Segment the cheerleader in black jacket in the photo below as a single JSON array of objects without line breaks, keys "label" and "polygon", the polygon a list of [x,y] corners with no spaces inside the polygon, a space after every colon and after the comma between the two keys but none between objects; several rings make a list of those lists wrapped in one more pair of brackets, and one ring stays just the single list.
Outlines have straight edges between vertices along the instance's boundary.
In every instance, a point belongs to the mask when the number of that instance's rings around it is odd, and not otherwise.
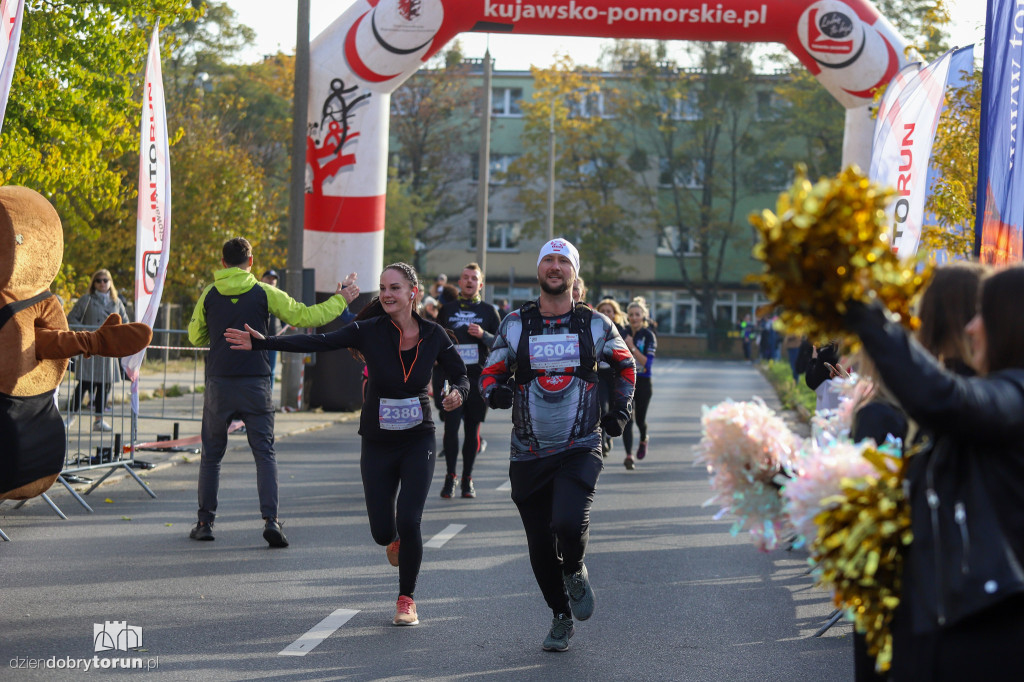
[{"label": "cheerleader in black jacket", "polygon": [[366,360],[369,375],[360,420],[362,442],[360,466],[372,536],[379,545],[386,545],[389,563],[399,567],[400,587],[394,625],[415,625],[419,622],[413,595],[422,557],[421,517],[434,469],[436,454],[435,428],[431,416],[428,389],[435,360],[445,370],[454,389],[442,401],[446,412],[459,408],[470,390],[465,365],[443,327],[423,319],[413,311],[413,302],[420,286],[414,268],[404,263],[387,265],[380,277],[380,293],[356,321],[330,333],[263,338],[247,326],[245,330],[229,329],[224,333],[232,348],[240,350],[269,350],[320,352],[343,348],[357,349]]},{"label": "cheerleader in black jacket", "polygon": [[907,463],[913,541],[906,551],[902,581],[903,593],[894,626],[892,678],[898,680],[1009,679],[1020,674],[1016,656],[1024,639],[1024,345],[1024,267],[1014,266],[983,280],[978,313],[967,326],[977,378],[960,376],[943,367],[880,308],[850,302],[847,326],[858,334],[884,382],[906,413],[922,428],[921,448]]}]

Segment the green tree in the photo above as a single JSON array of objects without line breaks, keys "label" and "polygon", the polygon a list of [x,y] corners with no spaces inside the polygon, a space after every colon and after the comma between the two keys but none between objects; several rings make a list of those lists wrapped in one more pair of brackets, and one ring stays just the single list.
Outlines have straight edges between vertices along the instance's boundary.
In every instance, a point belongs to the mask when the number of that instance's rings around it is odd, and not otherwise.
[{"label": "green tree", "polygon": [[937,218],[938,225],[924,225],[920,247],[931,251],[944,250],[955,257],[968,258],[974,253],[974,223],[976,212],[976,190],[979,150],[982,70],[976,70],[963,84],[947,91],[946,108],[940,120],[932,152],[932,164],[941,174],[926,202],[926,210]]},{"label": "green tree", "polygon": [[555,236],[563,236],[572,241],[587,255],[583,265],[583,273],[590,288],[600,292],[602,287],[618,281],[628,270],[620,261],[619,254],[635,250],[635,243],[643,229],[654,230],[653,215],[643,209],[644,189],[630,166],[629,146],[622,128],[615,119],[608,116],[620,100],[616,89],[599,89],[600,78],[584,69],[577,69],[570,57],[561,55],[550,69],[533,68],[534,82],[533,101],[522,103],[524,119],[523,154],[510,165],[509,173],[521,182],[518,199],[529,219],[524,226],[527,234],[543,234],[547,221],[547,208],[551,117],[553,112],[557,156],[556,161]]},{"label": "green tree", "polygon": [[[111,267],[122,287],[134,277],[104,256],[105,247],[114,242],[107,226],[127,220],[120,212],[128,194],[134,203],[131,169],[138,167],[121,159],[138,147],[141,81],[152,28],[157,21],[163,26],[198,15],[192,3],[185,0],[124,0],[114,3],[101,0],[29,0],[26,5],[21,43],[0,145],[0,183],[25,185],[41,192],[53,203],[61,217],[70,245],[94,248],[67,248],[60,282],[69,290],[79,289],[97,266]],[[169,40],[161,44],[166,53],[174,48]]]},{"label": "green tree", "polygon": [[390,169],[387,188],[385,221],[387,226],[384,237],[384,263],[404,262],[411,263],[415,261],[417,252],[416,243],[417,235],[425,230],[425,217],[432,211],[423,209],[421,205],[422,197],[411,190],[408,183],[398,178],[395,169]]},{"label": "green tree", "polygon": [[478,127],[473,111],[480,92],[469,79],[469,70],[457,42],[426,68],[417,72],[391,96],[390,134],[392,139],[391,165],[406,194],[421,213],[415,222],[414,244],[416,248],[415,266],[421,268],[423,254],[449,239],[455,227],[453,219],[475,205],[475,191],[464,181],[471,151],[478,148]]},{"label": "green tree", "polygon": [[951,20],[945,0],[874,0],[875,4],[882,16],[889,20],[908,43],[912,46],[928,61],[933,60],[949,49],[947,29]]},{"label": "green tree", "polygon": [[619,111],[633,132],[637,169],[653,166],[646,158],[647,150],[658,159],[657,187],[650,187],[648,194],[665,232],[662,243],[671,249],[679,268],[683,285],[700,304],[710,350],[716,350],[720,331],[713,314],[726,263],[736,238],[746,230],[736,222],[739,201],[758,189],[757,176],[764,176],[775,160],[764,154],[766,148],[756,130],[752,104],[756,83],[750,45],[702,42],[690,45],[690,62],[696,65],[683,71],[674,62],[660,59],[666,51],[642,42],[617,45],[619,59],[632,67]]},{"label": "green tree", "polygon": [[779,78],[774,89],[774,104],[764,122],[764,133],[761,143],[767,146],[764,152],[779,159],[781,167],[787,168],[788,176],[797,164],[804,164],[808,170],[808,177],[814,179],[833,175],[841,170],[845,110],[825,88],[802,66],[796,65],[783,77]]}]

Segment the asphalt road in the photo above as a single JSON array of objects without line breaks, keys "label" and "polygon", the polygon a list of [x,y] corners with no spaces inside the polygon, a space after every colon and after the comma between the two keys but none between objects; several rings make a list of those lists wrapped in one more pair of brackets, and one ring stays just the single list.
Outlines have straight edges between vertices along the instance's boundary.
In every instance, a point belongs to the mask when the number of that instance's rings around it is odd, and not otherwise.
[{"label": "asphalt road", "polygon": [[[282,516],[291,547],[272,551],[262,540],[253,464],[243,436],[234,436],[224,464],[215,543],[196,543],[186,536],[195,519],[197,458],[149,473],[148,482],[160,497],[151,499],[130,479],[104,487],[92,495],[95,514],[89,515],[58,491],[70,518],[62,522],[40,503],[12,512],[0,506],[0,524],[15,540],[0,547],[0,679],[335,680],[840,680],[852,678],[851,625],[841,622],[820,638],[811,637],[831,612],[830,598],[805,575],[806,555],[796,552],[758,553],[745,538],[729,536],[730,519],[713,520],[714,509],[700,506],[710,495],[705,471],[693,465],[692,447],[699,439],[701,405],[759,395],[776,404],[767,382],[749,364],[659,360],[650,415],[651,454],[632,472],[625,471],[618,440],[597,487],[587,564],[597,600],[594,618],[578,624],[569,652],[557,655],[540,650],[551,619],[530,570],[522,527],[506,488],[509,412],[492,410],[483,429],[490,446],[477,460],[475,501],[438,497],[445,467],[439,462],[422,522],[425,541],[456,523],[466,527],[439,548],[426,548],[416,596],[421,626],[401,629],[390,625],[397,593],[397,572],[370,538],[359,477],[356,424],[344,423],[278,440]],[[119,620],[143,630],[143,650],[94,652],[95,625]],[[357,612],[304,656],[280,654],[338,609]],[[149,670],[103,668],[104,660],[147,665]],[[44,667],[76,664],[74,671]]]}]

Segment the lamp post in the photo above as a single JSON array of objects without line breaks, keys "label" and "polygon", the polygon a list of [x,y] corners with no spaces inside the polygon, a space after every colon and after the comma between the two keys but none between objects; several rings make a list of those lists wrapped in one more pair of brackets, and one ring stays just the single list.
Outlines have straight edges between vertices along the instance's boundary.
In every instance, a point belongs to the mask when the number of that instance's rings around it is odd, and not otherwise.
[{"label": "lamp post", "polygon": [[548,180],[547,211],[547,220],[546,241],[551,241],[554,237],[554,206],[555,184],[555,109],[556,99],[552,99],[550,110],[549,137]]},{"label": "lamp post", "polygon": [[[297,300],[302,300],[303,284],[302,269],[303,265],[305,181],[305,155],[309,78],[309,44],[310,0],[299,0],[297,10],[295,71],[294,78],[293,115],[289,204],[289,222],[287,271],[287,292]],[[296,353],[283,353],[281,406],[299,407],[302,356]]]},{"label": "lamp post", "polygon": [[568,92],[556,93],[552,98],[550,109],[549,130],[548,188],[547,203],[547,226],[546,233],[548,242],[554,238],[554,208],[555,186],[555,163],[556,153],[555,130],[555,108],[558,98],[566,95],[577,96],[581,93],[586,91],[586,88],[577,88]]}]

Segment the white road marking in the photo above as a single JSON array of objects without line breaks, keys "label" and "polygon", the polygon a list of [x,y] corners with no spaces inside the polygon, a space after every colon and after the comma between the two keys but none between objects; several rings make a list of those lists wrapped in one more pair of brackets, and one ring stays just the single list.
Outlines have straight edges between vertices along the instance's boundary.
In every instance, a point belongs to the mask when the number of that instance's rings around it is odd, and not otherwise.
[{"label": "white road marking", "polygon": [[510,480],[507,480],[507,481],[497,488],[496,490],[500,491],[511,490],[512,485]]},{"label": "white road marking", "polygon": [[281,651],[278,655],[289,656],[304,656],[358,613],[358,610],[346,609],[337,609],[315,626]]},{"label": "white road marking", "polygon": [[428,542],[424,543],[424,547],[436,548],[440,548],[449,540],[462,530],[466,528],[466,524],[450,524],[442,531],[433,537]]}]

